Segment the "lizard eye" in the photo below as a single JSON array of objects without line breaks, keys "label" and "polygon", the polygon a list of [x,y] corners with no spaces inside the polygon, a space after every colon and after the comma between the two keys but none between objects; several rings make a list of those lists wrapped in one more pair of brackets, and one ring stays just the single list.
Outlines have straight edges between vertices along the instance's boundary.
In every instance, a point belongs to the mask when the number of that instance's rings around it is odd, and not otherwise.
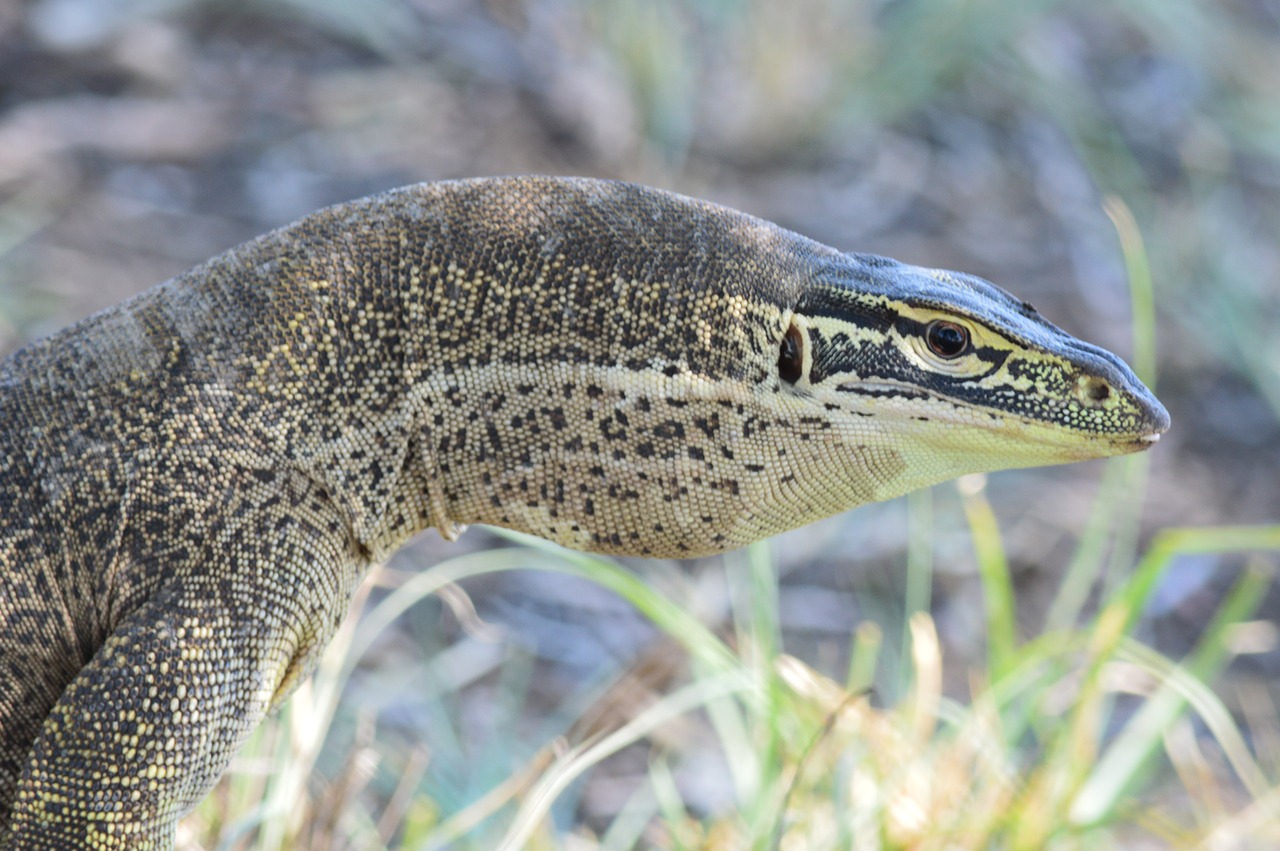
[{"label": "lizard eye", "polygon": [[791,384],[796,383],[801,377],[803,365],[803,340],[802,331],[793,323],[788,329],[786,334],[780,345],[778,364],[779,375],[785,381]]},{"label": "lizard eye", "polygon": [[936,320],[927,327],[925,334],[925,338],[931,351],[938,356],[944,359],[953,359],[964,353],[969,346],[969,331],[962,326],[956,323],[943,320]]}]

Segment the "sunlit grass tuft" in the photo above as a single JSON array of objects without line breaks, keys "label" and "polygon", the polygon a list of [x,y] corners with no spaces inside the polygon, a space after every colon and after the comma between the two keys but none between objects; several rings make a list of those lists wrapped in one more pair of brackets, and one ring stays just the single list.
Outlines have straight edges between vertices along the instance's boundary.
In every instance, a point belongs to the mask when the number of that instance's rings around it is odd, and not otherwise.
[{"label": "sunlit grass tuft", "polygon": [[[225,781],[183,826],[185,848],[797,848],[1055,848],[1112,847],[1140,836],[1173,847],[1265,848],[1280,843],[1276,753],[1263,763],[1251,742],[1280,739],[1274,713],[1254,712],[1254,729],[1244,732],[1209,684],[1237,653],[1274,649],[1275,632],[1249,619],[1270,578],[1260,568],[1246,571],[1186,659],[1169,660],[1137,641],[1131,632],[1161,572],[1180,554],[1280,550],[1280,527],[1165,531],[1155,538],[1126,584],[1086,622],[1004,646],[999,671],[972,671],[967,699],[942,693],[947,655],[926,612],[910,617],[910,686],[895,705],[881,707],[874,687],[881,637],[869,623],[856,632],[848,681],[842,683],[779,651],[775,581],[765,547],[755,548],[734,592],[733,646],[690,617],[681,605],[608,559],[561,552],[542,544],[453,559],[398,588],[334,643],[314,680],[296,695],[278,722],[260,729]],[[374,812],[361,790],[379,757],[361,738],[325,788],[306,778],[333,717],[335,698],[357,659],[397,614],[450,582],[483,572],[536,567],[589,578],[617,591],[656,621],[692,661],[688,682],[648,706],[609,706],[576,740],[552,737],[531,760],[511,763],[509,778],[455,812],[444,812],[423,777],[421,754],[385,814]],[[564,791],[619,749],[648,742],[651,749],[651,775],[600,838],[581,828],[557,829],[549,813]],[[696,711],[729,759],[734,806],[726,812],[697,815],[683,805],[673,769],[682,759],[652,734]],[[970,506],[977,539],[995,528]],[[633,692],[607,690],[599,700],[606,705]],[[983,490],[970,486],[965,498],[984,506]]]}]

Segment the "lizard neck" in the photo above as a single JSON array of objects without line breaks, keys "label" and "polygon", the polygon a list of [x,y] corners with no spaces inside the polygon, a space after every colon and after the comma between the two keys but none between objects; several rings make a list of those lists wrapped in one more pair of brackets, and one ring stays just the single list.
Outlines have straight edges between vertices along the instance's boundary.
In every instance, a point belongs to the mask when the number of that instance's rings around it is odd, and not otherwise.
[{"label": "lizard neck", "polygon": [[[516,198],[495,184],[407,191],[309,219],[275,238],[268,263],[247,251],[239,268],[287,270],[290,290],[273,298],[271,342],[241,359],[250,387],[281,402],[275,445],[325,485],[365,549],[375,558],[426,526],[453,538],[464,524],[485,523],[527,531],[584,549],[670,556],[724,549],[758,536],[739,528],[748,487],[737,484],[729,425],[740,429],[776,381],[774,364],[790,301],[799,293],[815,245],[756,219],[693,205],[676,217],[666,196],[598,197],[598,184],[554,184],[554,197],[519,184]],[[649,250],[633,250],[641,237]]]},{"label": "lizard neck", "polygon": [[[405,520],[404,506],[414,505],[418,522],[436,527],[447,537],[462,524],[481,523],[528,532],[578,550],[656,557],[689,557],[732,549],[796,525],[874,499],[877,477],[896,474],[894,452],[869,450],[867,433],[850,435],[812,420],[781,396],[763,393],[747,383],[663,370],[557,363],[536,370],[478,367],[425,381],[413,396],[426,426],[408,455],[416,469],[403,477],[407,489],[391,503]],[[388,539],[389,543],[416,530],[405,522]],[[850,463],[831,471],[832,457],[845,457]]]}]

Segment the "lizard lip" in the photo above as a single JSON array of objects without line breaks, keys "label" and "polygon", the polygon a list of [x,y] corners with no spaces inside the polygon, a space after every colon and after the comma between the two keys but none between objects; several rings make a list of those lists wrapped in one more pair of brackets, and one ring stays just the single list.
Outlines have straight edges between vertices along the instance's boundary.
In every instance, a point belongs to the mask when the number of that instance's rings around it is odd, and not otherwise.
[{"label": "lizard lip", "polygon": [[1162,432],[1152,432],[1122,439],[1116,443],[1117,447],[1122,449],[1119,454],[1123,454],[1143,452],[1148,450],[1155,446],[1160,440]]}]

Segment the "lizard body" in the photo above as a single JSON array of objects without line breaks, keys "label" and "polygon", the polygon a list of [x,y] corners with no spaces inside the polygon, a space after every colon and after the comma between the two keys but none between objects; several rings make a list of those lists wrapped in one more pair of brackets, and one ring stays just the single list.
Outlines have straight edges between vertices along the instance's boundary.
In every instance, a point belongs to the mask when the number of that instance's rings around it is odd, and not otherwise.
[{"label": "lizard body", "polygon": [[11,848],[171,848],[175,821],[203,797],[257,722],[306,675],[341,619],[366,567],[427,526],[452,539],[472,522],[522,529],[582,550],[675,557],[723,551],[812,520],[968,472],[1077,460],[1146,449],[1169,424],[1166,412],[1117,357],[1065,334],[1009,294],[978,278],[839,252],[744,214],[645,187],[585,179],[501,178],[418,185],[330,208],[227,252],[129,301],[18,351],[0,365],[0,846]]}]

